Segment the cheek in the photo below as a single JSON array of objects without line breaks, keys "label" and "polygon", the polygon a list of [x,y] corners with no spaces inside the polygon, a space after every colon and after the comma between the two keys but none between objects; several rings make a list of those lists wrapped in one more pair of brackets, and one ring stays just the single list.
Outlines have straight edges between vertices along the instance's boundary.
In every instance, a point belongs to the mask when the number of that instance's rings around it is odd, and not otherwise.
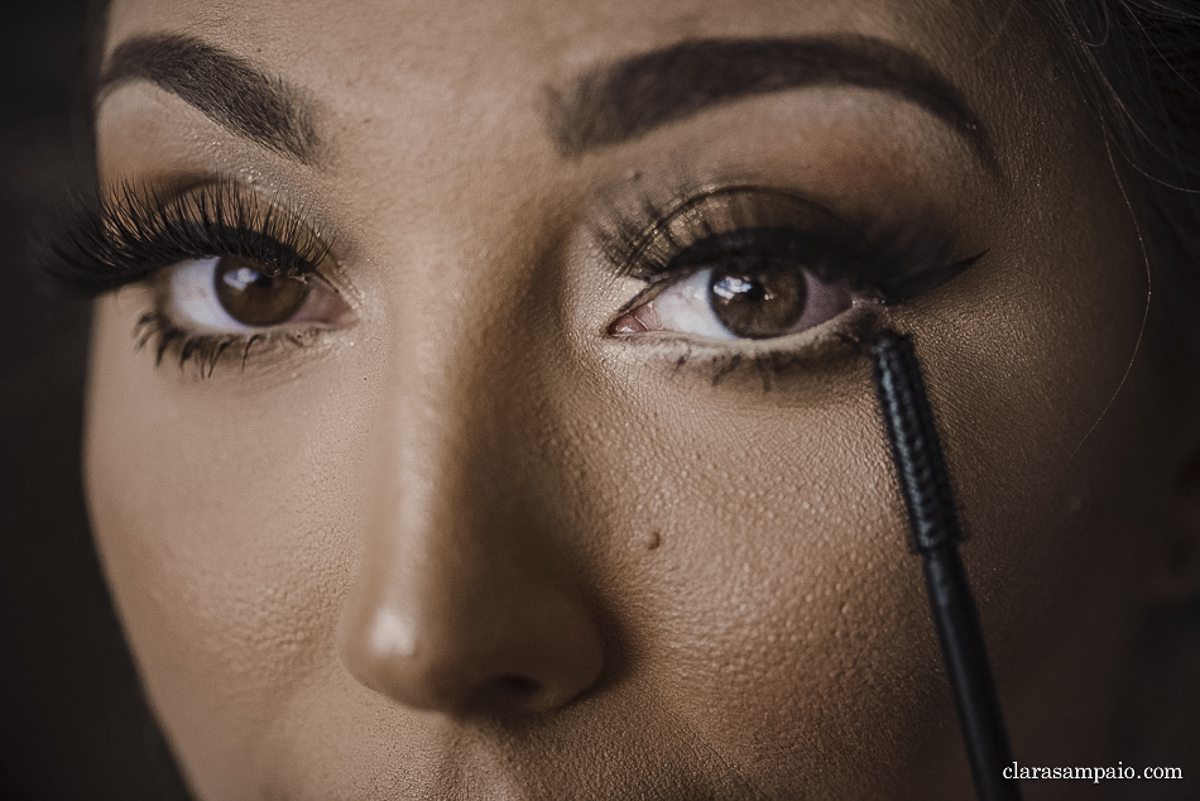
[{"label": "cheek", "polygon": [[[607,434],[579,446],[611,468],[595,468],[591,491],[600,516],[610,522],[609,549],[600,559],[610,572],[600,579],[622,603],[614,615],[630,646],[631,683],[663,705],[663,713],[716,749],[728,763],[749,767],[762,791],[785,798],[799,787],[822,788],[832,794],[879,794],[897,766],[916,759],[946,709],[937,671],[939,657],[925,602],[919,559],[911,555],[865,360],[784,380],[785,386],[763,393],[756,376],[737,388],[648,374],[619,395],[636,400],[599,425]],[[850,773],[829,768],[848,752],[889,754],[875,766]],[[591,419],[604,419],[604,410],[592,410]],[[903,746],[893,735],[904,730]]]},{"label": "cheek", "polygon": [[306,375],[305,393],[262,388],[240,393],[236,365],[218,365],[214,378],[201,381],[181,377],[169,356],[154,370],[152,353],[136,353],[127,329],[129,315],[116,298],[99,301],[94,335],[86,456],[86,482],[94,526],[106,572],[149,693],[191,775],[224,777],[209,797],[237,797],[253,785],[247,778],[255,732],[273,717],[272,710],[327,660],[333,624],[352,577],[357,556],[354,527],[357,511],[358,463],[365,444],[366,394],[355,392],[365,367],[354,360]]}]

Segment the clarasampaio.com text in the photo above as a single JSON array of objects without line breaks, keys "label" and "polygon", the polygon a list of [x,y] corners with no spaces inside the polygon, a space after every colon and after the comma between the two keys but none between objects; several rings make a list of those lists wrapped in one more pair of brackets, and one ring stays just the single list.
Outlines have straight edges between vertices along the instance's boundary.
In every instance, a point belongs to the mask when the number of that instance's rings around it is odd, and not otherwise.
[{"label": "clarasampaio.com text", "polygon": [[1125,766],[1119,762],[1117,767],[1063,767],[1023,766],[1015,761],[1003,769],[1003,778],[1022,780],[1089,780],[1095,783],[1110,780],[1183,780],[1182,769],[1177,767],[1147,767],[1140,770],[1131,766]]}]

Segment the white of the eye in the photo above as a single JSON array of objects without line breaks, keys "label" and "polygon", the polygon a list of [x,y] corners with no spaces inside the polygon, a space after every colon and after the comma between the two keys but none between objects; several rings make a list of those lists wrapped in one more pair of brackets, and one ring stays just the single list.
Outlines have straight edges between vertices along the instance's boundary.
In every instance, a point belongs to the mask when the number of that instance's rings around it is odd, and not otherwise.
[{"label": "white of the eye", "polygon": [[708,268],[697,272],[686,279],[671,286],[658,295],[653,302],[655,311],[664,330],[716,339],[730,340],[738,338],[719,322],[712,309],[709,297],[709,286],[712,269]]},{"label": "white of the eye", "polygon": [[173,315],[182,323],[189,326],[214,332],[242,332],[253,328],[233,319],[222,307],[216,295],[215,274],[220,257],[184,261],[168,269],[168,298]]}]

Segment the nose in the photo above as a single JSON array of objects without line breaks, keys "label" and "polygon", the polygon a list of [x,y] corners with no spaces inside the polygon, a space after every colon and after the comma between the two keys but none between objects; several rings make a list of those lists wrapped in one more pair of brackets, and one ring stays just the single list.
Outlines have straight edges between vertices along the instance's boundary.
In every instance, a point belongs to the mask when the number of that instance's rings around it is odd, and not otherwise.
[{"label": "nose", "polygon": [[528,715],[549,712],[571,702],[596,682],[604,662],[601,632],[571,557],[570,534],[555,511],[558,470],[529,453],[537,423],[518,410],[480,400],[490,396],[461,387],[459,391],[413,393],[411,381],[392,396],[397,398],[380,429],[371,468],[377,480],[365,519],[364,544],[358,575],[339,623],[338,644],[343,664],[362,684],[410,708],[439,712],[456,717]]}]

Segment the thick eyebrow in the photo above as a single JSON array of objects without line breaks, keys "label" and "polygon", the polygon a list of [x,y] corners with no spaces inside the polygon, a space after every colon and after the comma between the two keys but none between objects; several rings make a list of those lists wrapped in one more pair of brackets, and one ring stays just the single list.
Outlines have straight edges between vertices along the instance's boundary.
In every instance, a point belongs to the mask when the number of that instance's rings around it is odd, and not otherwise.
[{"label": "thick eyebrow", "polygon": [[772,38],[691,40],[624,59],[580,75],[562,88],[549,87],[547,121],[556,147],[562,156],[578,156],[599,147],[635,139],[662,125],[687,118],[709,108],[751,96],[811,86],[846,85],[892,93],[934,114],[962,136],[993,173],[998,170],[986,130],[966,102],[960,91],[920,56],[894,45],[871,37],[848,35],[829,38]]},{"label": "thick eyebrow", "polygon": [[246,60],[196,39],[183,36],[132,37],[115,48],[98,81],[96,95],[97,105],[120,84],[135,80],[146,80],[179,97],[228,130],[275,152],[305,164],[311,164],[319,145],[313,119],[313,109],[298,91],[277,78],[269,77]]}]

